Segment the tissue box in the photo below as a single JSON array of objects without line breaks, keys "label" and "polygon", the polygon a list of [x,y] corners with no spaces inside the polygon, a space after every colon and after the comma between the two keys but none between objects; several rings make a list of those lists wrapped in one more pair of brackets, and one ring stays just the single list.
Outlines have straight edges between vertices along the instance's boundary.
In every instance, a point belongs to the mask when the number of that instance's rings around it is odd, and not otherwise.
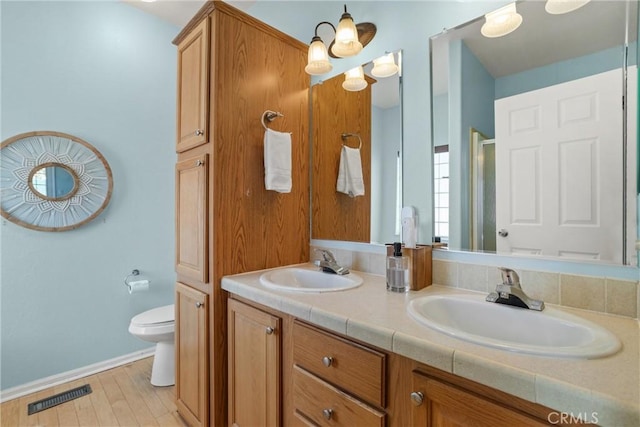
[{"label": "tissue box", "polygon": [[[432,284],[432,247],[428,245],[417,245],[417,248],[407,248],[403,246],[402,251],[403,256],[409,258],[409,276],[410,290],[419,290]],[[387,256],[393,256],[393,245],[387,245]]]}]

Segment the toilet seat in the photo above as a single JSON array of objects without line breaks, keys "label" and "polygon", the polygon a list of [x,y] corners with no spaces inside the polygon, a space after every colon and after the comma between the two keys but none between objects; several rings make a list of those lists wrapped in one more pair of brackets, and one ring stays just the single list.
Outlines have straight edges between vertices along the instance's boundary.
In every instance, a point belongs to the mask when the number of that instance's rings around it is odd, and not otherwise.
[{"label": "toilet seat", "polygon": [[159,326],[169,324],[173,324],[175,321],[175,313],[174,304],[160,307],[149,310],[134,316],[131,320],[131,325],[140,327]]}]

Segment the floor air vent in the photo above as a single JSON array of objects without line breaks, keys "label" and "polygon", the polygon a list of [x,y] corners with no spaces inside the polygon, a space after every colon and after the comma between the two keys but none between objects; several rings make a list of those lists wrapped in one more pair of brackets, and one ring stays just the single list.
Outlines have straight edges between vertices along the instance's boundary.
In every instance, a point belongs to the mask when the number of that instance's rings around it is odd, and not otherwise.
[{"label": "floor air vent", "polygon": [[66,392],[62,393],[28,404],[28,415],[34,414],[74,399],[90,394],[92,390],[89,384],[87,384],[80,387],[75,388]]}]

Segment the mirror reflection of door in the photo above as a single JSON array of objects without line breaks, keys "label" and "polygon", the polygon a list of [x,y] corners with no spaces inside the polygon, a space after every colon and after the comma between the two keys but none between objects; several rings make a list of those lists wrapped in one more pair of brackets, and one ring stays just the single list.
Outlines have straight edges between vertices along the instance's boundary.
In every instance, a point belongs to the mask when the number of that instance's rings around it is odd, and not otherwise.
[{"label": "mirror reflection of door", "polygon": [[470,230],[472,250],[491,252],[496,252],[496,231],[495,170],[495,140],[489,139],[482,133],[472,128],[470,132],[471,150],[471,190],[470,194],[471,218]]},{"label": "mirror reflection of door", "polygon": [[619,112],[622,95],[622,70],[617,69],[592,76],[501,99],[495,102],[496,138],[498,228],[506,230],[508,234],[498,237],[497,248],[499,253],[526,254],[622,262],[622,206],[619,190],[622,186],[623,134],[622,116]]}]

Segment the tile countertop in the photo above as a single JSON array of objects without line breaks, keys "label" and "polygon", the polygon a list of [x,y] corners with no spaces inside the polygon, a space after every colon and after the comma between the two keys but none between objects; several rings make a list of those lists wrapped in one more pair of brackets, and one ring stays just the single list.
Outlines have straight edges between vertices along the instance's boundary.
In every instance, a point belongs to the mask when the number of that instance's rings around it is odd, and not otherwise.
[{"label": "tile countertop", "polygon": [[[231,293],[336,332],[435,367],[560,411],[582,417],[596,415],[599,425],[620,426],[640,426],[640,330],[638,320],[576,309],[554,306],[559,309],[599,324],[615,334],[623,344],[622,350],[611,356],[593,360],[554,358],[514,353],[473,344],[446,335],[419,324],[406,313],[408,301],[418,297],[435,294],[472,294],[472,292],[454,288],[433,285],[422,290],[399,294],[386,292],[385,277],[354,271],[365,281],[360,287],[345,291],[318,293],[302,293],[270,290],[259,283],[259,278],[264,270],[224,277],[221,287]],[[317,269],[311,263],[296,266]]]}]

